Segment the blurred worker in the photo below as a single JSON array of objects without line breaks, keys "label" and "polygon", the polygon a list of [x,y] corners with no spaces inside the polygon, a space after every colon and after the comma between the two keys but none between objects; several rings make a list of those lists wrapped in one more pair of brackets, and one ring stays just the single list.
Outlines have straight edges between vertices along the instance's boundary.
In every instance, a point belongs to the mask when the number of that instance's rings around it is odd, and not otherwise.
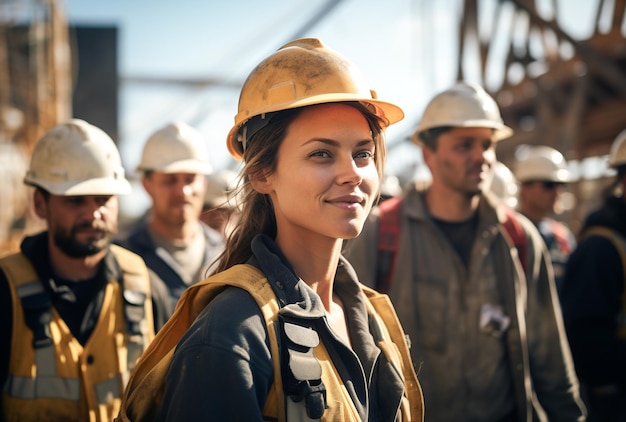
[{"label": "blurred worker", "polygon": [[519,202],[518,209],[522,213],[536,225],[548,249],[553,267],[557,291],[560,293],[567,259],[576,246],[575,236],[567,226],[551,217],[555,211],[555,206],[563,190],[564,185],[570,181],[570,173],[567,167],[567,162],[561,153],[553,148],[541,145],[543,146],[524,146],[515,153],[517,158],[515,170],[515,174],[520,183]]},{"label": "blurred worker", "polygon": [[24,182],[34,188],[34,207],[37,215],[46,221],[48,230],[23,239],[20,252],[0,260],[0,381],[3,387],[1,421],[109,421],[119,412],[121,394],[137,359],[154,336],[150,299],[150,287],[147,269],[141,257],[110,243],[117,229],[118,195],[130,193],[130,185],[125,178],[118,150],[110,137],[97,127],[76,119],[57,126],[44,135],[35,146]]},{"label": "blurred worker", "polygon": [[577,249],[572,253],[568,262],[561,297],[563,316],[576,368],[588,400],[590,411],[590,421],[626,421],[626,301],[625,297],[626,263],[626,130],[617,136],[611,147],[609,158],[609,166],[616,170],[617,174],[602,207],[589,214],[583,223]]},{"label": "blurred worker", "polygon": [[153,133],[144,145],[138,171],[143,173],[142,184],[152,201],[147,223],[135,228],[121,244],[144,258],[149,269],[154,299],[155,326],[158,331],[171,315],[182,292],[190,285],[204,278],[208,270],[223,249],[224,239],[221,234],[200,221],[206,185],[205,175],[211,171],[210,164],[200,156],[205,143],[201,134],[195,129],[183,122],[178,121],[166,125]]},{"label": "blurred worker", "polygon": [[459,83],[435,96],[427,106],[413,140],[422,146],[424,159],[432,175],[432,184],[424,191],[412,189],[393,207],[391,198],[373,210],[361,235],[348,244],[346,251],[361,280],[389,293],[401,321],[412,341],[411,353],[423,387],[426,413],[431,421],[530,421],[534,412],[541,421],[584,421],[584,408],[578,393],[578,385],[563,328],[546,248],[536,228],[524,217],[494,201],[493,195],[485,195],[495,157],[495,143],[512,135],[512,130],[504,125],[495,101],[479,86]]},{"label": "blurred worker", "polygon": [[226,237],[229,235],[237,224],[239,219],[239,200],[237,196],[237,173],[227,169],[222,169],[207,175],[207,182],[202,212],[200,216],[200,220],[215,230],[221,233]]},{"label": "blurred worker", "polygon": [[518,190],[519,192],[518,182],[513,173],[505,164],[497,160],[492,167],[492,178],[488,189],[495,194],[503,203],[510,208],[515,209],[518,203]]}]

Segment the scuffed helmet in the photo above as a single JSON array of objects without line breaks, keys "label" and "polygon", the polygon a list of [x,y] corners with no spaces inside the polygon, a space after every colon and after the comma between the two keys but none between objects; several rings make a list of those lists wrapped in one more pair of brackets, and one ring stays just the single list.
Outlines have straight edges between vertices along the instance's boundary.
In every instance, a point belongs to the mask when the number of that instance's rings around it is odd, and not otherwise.
[{"label": "scuffed helmet", "polygon": [[125,176],[124,170],[118,150],[114,142],[103,130],[80,119],[71,119],[47,132],[36,144],[33,151],[29,168],[24,179],[25,184],[41,188],[54,195],[65,196],[94,195],[114,195],[130,193],[131,187]]}]

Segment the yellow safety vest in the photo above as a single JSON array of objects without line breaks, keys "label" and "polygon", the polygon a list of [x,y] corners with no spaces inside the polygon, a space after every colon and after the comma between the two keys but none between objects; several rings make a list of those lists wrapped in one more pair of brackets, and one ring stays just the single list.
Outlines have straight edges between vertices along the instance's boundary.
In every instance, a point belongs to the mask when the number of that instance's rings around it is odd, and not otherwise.
[{"label": "yellow safety vest", "polygon": [[[121,413],[115,421],[122,422],[143,422],[153,420],[158,406],[162,399],[168,369],[178,342],[187,329],[210,301],[228,286],[234,286],[245,290],[255,299],[265,319],[272,357],[279,357],[277,333],[274,325],[278,318],[279,304],[270,284],[261,271],[254,266],[243,264],[230,268],[188,288],[180,299],[173,315],[161,330],[140,359],[123,396]],[[421,389],[413,367],[406,338],[388,297],[364,286],[362,288],[368,299],[368,312],[374,316],[385,339],[377,344],[398,370],[405,382],[405,394],[399,410],[399,419],[403,421],[423,421],[423,398]],[[324,412],[321,421],[359,421],[358,413],[341,379],[332,362],[322,342],[314,350],[314,354],[322,366],[322,380],[326,389],[328,407]],[[283,394],[280,359],[274,358],[274,383],[267,397],[263,412],[265,417],[286,421],[286,398]],[[289,420],[294,420],[290,413]]]},{"label": "yellow safety vest", "polygon": [[[26,324],[23,303],[24,298],[44,292],[44,288],[29,260],[21,253],[0,259],[0,267],[8,279],[13,304],[11,352],[7,381],[3,387],[2,404],[5,421],[111,421],[119,412],[122,392],[139,357],[154,336],[149,280],[147,269],[142,259],[131,252],[112,244],[111,249],[122,270],[124,288],[115,280],[107,283],[101,310],[92,334],[84,346],[77,341],[54,307],[49,308],[50,322],[42,325],[42,329],[49,328],[51,344],[35,348],[32,341],[35,337],[31,328]],[[126,315],[130,306],[144,316],[138,327],[129,331]]]}]

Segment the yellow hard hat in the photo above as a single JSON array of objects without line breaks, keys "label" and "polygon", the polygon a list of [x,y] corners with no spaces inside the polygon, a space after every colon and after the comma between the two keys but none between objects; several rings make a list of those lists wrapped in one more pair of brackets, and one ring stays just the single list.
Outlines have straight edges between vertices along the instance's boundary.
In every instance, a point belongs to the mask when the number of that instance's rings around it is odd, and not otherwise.
[{"label": "yellow hard hat", "polygon": [[613,168],[620,167],[618,166],[626,165],[626,129],[617,135],[611,146],[609,156],[608,165]]},{"label": "yellow hard hat", "polygon": [[205,139],[196,129],[181,121],[174,121],[154,132],[148,139],[143,149],[140,163],[136,170],[141,172],[156,171],[167,173],[185,173],[208,174],[212,171],[210,164],[202,156],[202,151],[206,143]]},{"label": "yellow hard hat", "polygon": [[512,129],[504,124],[498,107],[494,99],[480,86],[464,82],[459,82],[450,88],[436,95],[427,105],[417,129],[412,136],[412,141],[417,144],[421,144],[419,137],[420,133],[433,128],[450,126],[455,127],[484,127],[494,129],[494,142],[510,137],[513,133]]},{"label": "yellow hard hat", "polygon": [[227,147],[232,156],[238,159],[242,159],[244,138],[238,131],[252,117],[278,111],[316,104],[347,101],[356,101],[366,104],[389,125],[400,121],[404,116],[402,109],[394,104],[378,100],[375,92],[371,89],[359,70],[348,60],[337,52],[329,48],[316,38],[306,38],[293,41],[283,46],[256,66],[245,81],[240,94],[237,114],[234,119],[235,123],[227,138]]},{"label": "yellow hard hat", "polygon": [[80,119],[71,119],[65,123],[57,126],[46,133],[36,144],[32,154],[29,168],[24,179],[24,183],[44,189],[54,195],[65,196],[92,195],[113,195],[130,193],[131,187],[129,183],[125,178],[120,156],[117,147],[113,141],[103,130]]}]

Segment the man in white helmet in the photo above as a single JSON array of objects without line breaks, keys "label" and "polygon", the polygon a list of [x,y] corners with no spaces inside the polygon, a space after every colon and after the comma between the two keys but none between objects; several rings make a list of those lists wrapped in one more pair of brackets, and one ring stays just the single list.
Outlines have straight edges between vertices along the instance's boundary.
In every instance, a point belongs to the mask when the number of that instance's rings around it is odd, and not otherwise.
[{"label": "man in white helmet", "polygon": [[240,215],[238,204],[237,192],[237,173],[231,170],[226,169],[222,169],[207,175],[207,183],[202,212],[200,216],[200,220],[225,236],[229,235],[238,223]]},{"label": "man in white helmet", "polygon": [[557,291],[560,292],[567,259],[576,246],[576,239],[571,230],[563,223],[554,219],[555,207],[566,183],[569,183],[571,179],[566,160],[560,152],[548,146],[542,145],[538,146],[524,146],[517,150],[516,155],[515,174],[520,184],[518,210],[534,223],[541,235],[548,249],[552,263]]},{"label": "man in white helmet", "polygon": [[568,262],[561,292],[561,303],[564,320],[576,368],[588,401],[590,421],[626,421],[626,300],[625,296],[626,268],[626,129],[615,138],[610,151],[608,165],[617,172],[603,205],[586,217],[579,235],[579,243]]},{"label": "man in white helmet", "polygon": [[424,159],[432,175],[432,182],[426,190],[411,189],[396,201],[389,199],[373,210],[363,232],[347,246],[348,257],[362,281],[389,293],[400,320],[412,342],[411,355],[418,368],[424,393],[426,416],[432,421],[532,421],[584,421],[584,407],[578,393],[578,385],[564,332],[547,251],[539,234],[530,221],[506,207],[488,189],[496,142],[512,135],[512,130],[504,125],[495,101],[479,86],[459,83],[434,97],[428,104],[413,139],[422,147]]},{"label": "man in white helmet", "polygon": [[145,143],[137,170],[142,173],[142,184],[152,201],[147,223],[135,228],[121,244],[144,258],[149,269],[154,295],[154,307],[155,327],[158,331],[171,315],[182,292],[190,285],[204,278],[214,261],[223,252],[224,238],[220,233],[200,221],[206,186],[205,175],[211,172],[211,167],[201,154],[207,142],[196,129],[181,121],[174,121],[155,131]]},{"label": "man in white helmet", "polygon": [[109,421],[119,412],[121,395],[138,358],[154,336],[148,272],[143,260],[133,253],[110,243],[117,229],[118,195],[130,193],[131,188],[125,177],[118,150],[110,137],[100,129],[76,118],[53,128],[42,137],[35,146],[24,182],[34,188],[34,210],[47,224],[47,231],[23,239],[20,252],[0,260],[0,382],[3,388],[0,419],[10,421],[62,420],[85,421]]}]

